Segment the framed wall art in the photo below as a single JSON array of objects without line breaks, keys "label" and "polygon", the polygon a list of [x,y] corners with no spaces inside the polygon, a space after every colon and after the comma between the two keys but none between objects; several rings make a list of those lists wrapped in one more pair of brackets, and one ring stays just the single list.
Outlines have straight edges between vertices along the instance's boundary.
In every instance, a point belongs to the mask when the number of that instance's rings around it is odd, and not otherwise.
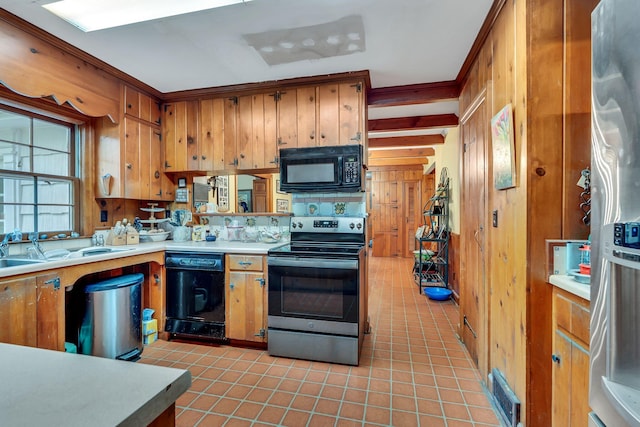
[{"label": "framed wall art", "polygon": [[289,211],[289,200],[287,199],[277,199],[276,202],[276,211],[279,213],[288,213]]},{"label": "framed wall art", "polygon": [[497,113],[491,120],[492,148],[492,157],[494,174],[494,187],[499,190],[511,188],[516,186],[515,155],[515,148],[513,118],[513,113],[511,104],[507,104],[504,108]]}]

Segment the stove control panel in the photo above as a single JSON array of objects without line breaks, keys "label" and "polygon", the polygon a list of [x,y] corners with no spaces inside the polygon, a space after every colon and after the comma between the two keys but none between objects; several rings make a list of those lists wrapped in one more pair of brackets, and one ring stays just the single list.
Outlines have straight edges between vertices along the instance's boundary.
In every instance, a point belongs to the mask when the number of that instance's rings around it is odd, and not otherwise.
[{"label": "stove control panel", "polygon": [[337,233],[360,234],[364,233],[364,223],[365,219],[360,217],[297,217],[292,219],[290,226],[292,233],[298,233],[302,232],[311,233]]}]

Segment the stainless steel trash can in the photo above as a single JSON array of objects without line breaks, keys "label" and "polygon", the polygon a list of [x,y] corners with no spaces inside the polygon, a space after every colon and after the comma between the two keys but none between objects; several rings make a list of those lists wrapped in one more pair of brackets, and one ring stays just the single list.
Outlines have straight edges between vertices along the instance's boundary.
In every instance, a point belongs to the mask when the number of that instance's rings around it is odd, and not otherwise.
[{"label": "stainless steel trash can", "polygon": [[79,345],[80,353],[108,358],[134,361],[140,358],[143,347],[142,342],[141,297],[141,289],[144,278],[143,274],[131,274],[108,279],[85,287],[85,314],[79,332]]}]

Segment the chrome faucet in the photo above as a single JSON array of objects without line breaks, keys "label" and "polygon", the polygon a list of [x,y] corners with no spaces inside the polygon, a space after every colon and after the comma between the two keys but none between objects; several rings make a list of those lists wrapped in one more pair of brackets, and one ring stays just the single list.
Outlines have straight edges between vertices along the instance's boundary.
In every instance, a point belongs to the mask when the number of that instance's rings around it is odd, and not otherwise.
[{"label": "chrome faucet", "polygon": [[0,244],[0,259],[9,255],[9,243],[10,233],[7,233],[4,238]]},{"label": "chrome faucet", "polygon": [[45,251],[42,248],[38,241],[37,235],[38,234],[34,233],[31,238],[32,246],[31,251],[35,253],[37,259],[46,259]]}]

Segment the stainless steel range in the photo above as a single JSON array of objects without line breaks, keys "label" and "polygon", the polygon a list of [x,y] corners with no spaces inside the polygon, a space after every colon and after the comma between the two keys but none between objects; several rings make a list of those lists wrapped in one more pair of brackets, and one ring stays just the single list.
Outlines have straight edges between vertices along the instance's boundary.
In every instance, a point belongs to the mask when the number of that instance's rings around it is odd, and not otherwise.
[{"label": "stainless steel range", "polygon": [[268,252],[268,350],[270,355],[353,365],[358,365],[360,352],[364,337],[365,325],[365,288],[366,284],[365,243],[365,218],[347,217],[293,217],[290,224],[291,240],[289,245],[273,249]]}]

